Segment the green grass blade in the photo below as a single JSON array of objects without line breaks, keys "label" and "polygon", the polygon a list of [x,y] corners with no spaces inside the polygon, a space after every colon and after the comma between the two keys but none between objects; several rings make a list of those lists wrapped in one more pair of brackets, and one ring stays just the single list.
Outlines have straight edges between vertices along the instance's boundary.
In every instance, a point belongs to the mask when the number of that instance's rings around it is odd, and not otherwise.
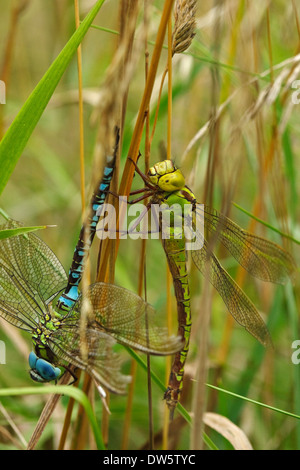
[{"label": "green grass blade", "polygon": [[1,194],[18,160],[49,101],[72,58],[105,0],[98,0],[52,64],[31,94],[21,109],[4,136],[0,144],[0,166],[1,170],[0,185],[0,194]]},{"label": "green grass blade", "polygon": [[0,240],[27,233],[43,229],[47,228],[47,226],[35,226],[31,227],[21,227],[13,229],[10,229],[0,230]]},{"label": "green grass blade", "polygon": [[251,213],[237,204],[235,203],[233,203],[234,206],[252,218],[260,223],[264,225],[275,232],[288,239],[300,245],[300,240],[298,240],[291,236],[283,232],[276,228],[259,218],[255,216]]},{"label": "green grass blade", "polygon": [[272,406],[249,398],[235,393],[210,384],[206,384],[208,387],[218,391],[223,392],[229,395],[246,401],[251,403],[271,410],[297,419],[300,419],[300,415]]},{"label": "green grass blade", "polygon": [[90,403],[85,393],[77,388],[71,386],[61,385],[53,386],[32,387],[14,388],[0,389],[0,397],[9,396],[39,395],[44,394],[55,394],[66,395],[73,398],[79,402],[83,407],[89,420],[94,436],[97,447],[100,450],[104,450],[105,448],[100,430],[99,429],[97,422]]},{"label": "green grass blade", "polygon": [[[54,227],[55,226],[44,225],[42,226],[22,227],[11,229],[0,230],[0,240],[23,234],[24,234],[35,231],[45,229],[50,227]],[[6,212],[2,209],[0,207],[0,215],[7,220],[11,219],[10,218]]]}]

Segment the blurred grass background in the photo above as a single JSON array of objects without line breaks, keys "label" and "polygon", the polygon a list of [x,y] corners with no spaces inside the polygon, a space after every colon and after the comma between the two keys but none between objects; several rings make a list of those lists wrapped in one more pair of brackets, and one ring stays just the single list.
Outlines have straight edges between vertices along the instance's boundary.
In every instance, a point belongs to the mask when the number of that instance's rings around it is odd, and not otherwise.
[{"label": "blurred grass background", "polygon": [[[199,202],[207,202],[219,210],[230,209],[230,217],[240,225],[275,241],[291,250],[299,264],[299,247],[250,219],[231,205],[232,200],[277,228],[299,239],[299,121],[300,104],[292,103],[293,82],[299,78],[300,46],[299,7],[296,2],[279,0],[252,2],[244,0],[210,1],[198,1],[196,35],[190,48],[173,58],[172,156],[183,171]],[[40,234],[68,270],[81,223],[78,104],[77,95],[77,65],[75,56],[27,145],[1,197],[0,205],[12,217],[28,225],[57,225]],[[232,325],[222,301],[213,292],[208,358],[208,382],[278,408],[300,414],[299,366],[292,363],[292,341],[299,338],[299,276],[294,287],[271,286],[246,276],[221,249],[218,254],[232,276],[238,280],[264,317],[272,335],[274,350],[266,351],[240,327]],[[33,89],[74,31],[74,6],[72,0],[16,1],[2,3],[0,21],[0,78],[6,82],[6,105],[0,105],[0,129],[4,133]],[[119,1],[112,0],[104,3],[95,23],[99,28],[91,28],[82,44],[83,67],[85,151],[85,174],[87,190],[92,176],[92,160],[97,131],[94,118],[103,81],[117,44],[117,35],[100,28],[119,29]],[[300,449],[300,421],[213,390],[207,390],[207,410],[222,414],[242,428],[255,449]],[[27,352],[30,348],[30,338],[17,332],[8,335],[3,324],[0,337],[6,344],[6,365],[0,365],[0,387],[27,386],[31,384],[27,369]],[[166,266],[160,241],[150,240],[147,244],[147,297],[162,316],[166,314]],[[186,371],[184,405],[190,409],[199,343],[201,324],[201,278],[191,265],[191,279],[193,326],[192,341]],[[138,368],[133,403],[128,448],[142,448],[148,439],[148,411],[145,373]],[[26,440],[30,438],[45,400],[26,396],[21,399],[13,398],[2,399],[1,403]],[[141,53],[129,90],[120,170],[122,171],[144,87],[144,59]],[[121,241],[116,267],[115,282],[136,292],[139,278],[137,241]],[[119,449],[121,445],[127,397],[110,398],[109,449]],[[151,165],[165,156],[167,124],[167,84],[165,84],[159,110],[159,117],[151,148]],[[63,397],[41,437],[38,449],[57,448],[67,397]],[[0,445],[2,449],[17,448],[22,443],[0,409]],[[151,55],[163,2],[154,0],[149,6],[149,51]],[[160,390],[153,386],[154,429],[159,446],[164,404]],[[189,426],[177,418],[173,446],[177,449],[189,449]],[[163,49],[150,114],[152,124],[160,81],[167,59],[167,51]],[[164,381],[165,359],[156,358],[151,360],[154,369]],[[218,447],[231,448],[230,444],[217,433],[207,430]],[[86,13],[94,2],[86,0],[79,3],[81,14]],[[142,185],[137,175],[133,183],[134,190]],[[101,405],[96,401],[96,412],[101,422]],[[24,8],[18,16],[14,15],[21,4]],[[143,20],[140,10],[139,28]]]}]

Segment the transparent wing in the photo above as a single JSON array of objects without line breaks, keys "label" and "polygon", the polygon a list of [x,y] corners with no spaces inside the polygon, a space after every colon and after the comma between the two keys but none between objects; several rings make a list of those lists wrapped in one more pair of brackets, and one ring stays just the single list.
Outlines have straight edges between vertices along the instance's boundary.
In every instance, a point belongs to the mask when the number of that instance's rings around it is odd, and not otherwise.
[{"label": "transparent wing", "polygon": [[70,363],[77,367],[84,370],[96,380],[96,382],[107,388],[113,393],[122,394],[126,393],[126,387],[132,377],[124,375],[120,372],[121,366],[121,358],[112,349],[115,341],[103,332],[91,328],[87,328],[81,332],[78,322],[75,318],[69,317],[63,325],[63,328],[58,330],[51,335],[48,342],[49,346],[56,356],[58,363]]},{"label": "transparent wing", "polygon": [[220,264],[218,260],[208,246],[207,242],[204,241],[203,249],[192,251],[191,255],[195,264],[200,271],[210,282],[216,289],[222,298],[230,313],[234,319],[259,341],[266,346],[271,344],[270,336],[267,328],[265,324],[254,305],[242,290],[235,282],[227,272]]},{"label": "transparent wing", "polygon": [[[30,330],[35,327],[38,320],[50,299],[66,285],[66,274],[61,264],[54,254],[46,244],[34,234],[30,234],[16,236],[6,239],[0,240],[0,315],[9,322],[18,327],[26,330]],[[11,220],[0,227],[0,229],[9,229],[23,226],[19,223]]]},{"label": "transparent wing", "polygon": [[[180,337],[168,335],[167,329],[161,326],[161,320],[153,308],[140,297],[127,289],[119,287],[115,285],[102,283],[97,283],[90,286],[88,292],[88,298],[91,304],[95,318],[95,326],[110,335],[119,343],[135,349],[155,355],[166,355],[175,353],[182,348],[182,341]],[[74,308],[79,316],[80,314],[82,299],[80,299]]]},{"label": "transparent wing", "polygon": [[200,206],[197,209],[197,217],[204,221],[205,227],[211,233],[216,236],[216,240],[220,241],[244,268],[252,275],[262,280],[284,284],[287,280],[288,276],[292,276],[296,268],[294,261],[290,254],[278,245],[264,238],[257,236],[246,231],[241,228],[230,219],[205,205],[203,210]]}]

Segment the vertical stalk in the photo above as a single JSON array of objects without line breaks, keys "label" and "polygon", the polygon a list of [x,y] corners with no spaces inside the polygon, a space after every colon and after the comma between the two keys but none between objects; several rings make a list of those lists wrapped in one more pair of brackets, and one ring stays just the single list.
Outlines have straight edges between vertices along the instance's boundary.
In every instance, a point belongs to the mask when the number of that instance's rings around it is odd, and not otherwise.
[{"label": "vertical stalk", "polygon": [[[164,6],[156,40],[152,57],[150,64],[149,71],[137,119],[134,129],[128,154],[136,163],[145,120],[146,112],[149,106],[151,96],[153,88],[157,70],[162,48],[169,18],[171,14],[173,4],[173,0],[166,0]],[[128,196],[129,194],[135,168],[131,161],[127,159],[122,179],[120,185],[120,195]]]},{"label": "vertical stalk", "polygon": [[[84,168],[85,170],[84,161],[84,134],[83,111],[83,106],[82,83],[82,49],[80,44],[77,50],[77,56],[78,78],[78,91],[79,121],[80,143],[80,165],[81,185],[80,183],[81,191],[82,214],[82,218],[84,214],[85,202],[85,175]],[[75,21],[76,29],[78,29],[80,22],[80,16],[79,9],[78,0],[74,0],[75,16]]]},{"label": "vertical stalk", "polygon": [[[149,450],[153,450],[154,448],[153,418],[152,395],[151,368],[151,359],[149,354],[147,354],[147,379],[148,401],[149,430]],[[150,151],[149,143],[150,129],[150,103],[149,103],[146,114],[145,127],[145,173],[147,173],[149,169]],[[141,274],[143,275],[144,283],[144,293],[145,301],[147,301],[147,290],[146,267],[146,239],[142,239],[140,262],[141,266]],[[149,60],[148,41],[147,43],[148,35],[148,1],[146,0],[145,3],[145,29],[146,33],[145,38],[145,80],[147,80],[149,69]],[[140,296],[142,293],[142,282],[140,282],[139,291]],[[146,205],[148,200],[144,199],[144,205]],[[148,322],[147,313],[146,315],[146,322]]]},{"label": "vertical stalk", "polygon": [[[172,125],[172,18],[170,15],[168,23],[168,62],[167,66],[168,76],[168,105],[167,148],[167,158],[171,160],[171,147]],[[167,319],[168,333],[170,334],[172,330],[172,300],[171,293],[172,277],[167,263],[166,271],[166,275],[167,299]],[[168,440],[169,428],[170,414],[169,409],[165,406],[164,414],[163,435],[163,449],[168,450]],[[166,361],[166,383],[168,383],[171,366],[171,356],[167,356]]]},{"label": "vertical stalk", "polygon": [[[9,30],[4,50],[2,66],[0,72],[0,79],[4,81],[6,89],[6,94],[8,89],[10,79],[11,71],[11,66],[13,55],[18,24],[21,13],[25,10],[29,3],[29,0],[21,0],[16,6],[12,6],[11,10]],[[3,117],[4,107],[0,105],[0,141],[4,133],[4,121]]]},{"label": "vertical stalk", "polygon": [[[77,49],[77,60],[78,82],[78,101],[79,123],[79,135],[80,147],[79,151],[80,165],[80,171],[81,179],[80,183],[81,193],[81,205],[82,221],[84,220],[85,206],[85,176],[84,153],[84,134],[83,111],[82,79],[82,50],[80,44]],[[67,435],[71,422],[71,417],[74,405],[74,399],[70,397],[65,417],[62,433],[60,438],[59,449],[63,449],[64,447]],[[74,8],[75,26],[77,30],[80,25],[80,14],[78,0],[74,0]],[[86,282],[88,276],[89,276],[87,268],[84,272],[82,281]],[[78,386],[79,382],[79,378],[75,385]],[[80,411],[84,414],[83,410]],[[79,419],[78,415],[77,419]]]}]

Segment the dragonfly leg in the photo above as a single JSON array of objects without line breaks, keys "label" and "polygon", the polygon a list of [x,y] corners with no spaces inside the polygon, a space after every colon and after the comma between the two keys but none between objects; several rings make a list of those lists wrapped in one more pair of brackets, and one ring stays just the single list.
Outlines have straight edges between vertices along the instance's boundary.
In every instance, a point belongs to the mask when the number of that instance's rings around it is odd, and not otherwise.
[{"label": "dragonfly leg", "polygon": [[148,192],[152,192],[152,190],[150,188],[146,187],[130,192],[130,195],[133,195],[140,194],[140,193],[148,191]]},{"label": "dragonfly leg", "polygon": [[[127,199],[127,204],[134,204],[139,202],[142,200],[143,200],[152,195],[152,191],[151,190],[147,188],[143,188],[142,190],[138,190],[131,193],[130,192],[130,196],[136,194],[140,194],[141,192],[148,191],[149,193],[133,200],[132,201],[128,201]],[[114,198],[119,199],[121,196],[118,194],[110,190],[107,193],[113,196]]]},{"label": "dragonfly leg", "polygon": [[67,372],[71,375],[71,376],[73,380],[67,385],[72,385],[78,381],[78,377],[77,377],[75,372],[76,370],[76,368],[75,367],[72,371],[72,367],[66,366],[64,364],[63,368],[64,366],[65,371],[63,375]]},{"label": "dragonfly leg", "polygon": [[109,190],[108,189],[107,194],[109,194],[118,199],[120,196],[120,195],[116,193],[111,190]]},{"label": "dragonfly leg", "polygon": [[[126,202],[131,205],[134,204],[135,204],[141,201],[146,199],[147,198],[152,195],[152,192],[145,194],[133,200],[129,201]],[[129,194],[132,195],[132,194],[133,193]]]},{"label": "dragonfly leg", "polygon": [[[148,197],[152,196],[153,192],[150,188],[142,188],[142,189],[134,191],[130,193],[130,196],[142,193],[143,192],[148,192],[148,194],[145,194],[140,197],[127,202],[127,204],[134,204],[140,202],[140,201],[145,199]],[[120,198],[120,195],[110,190],[106,192],[109,194],[118,199]]]},{"label": "dragonfly leg", "polygon": [[156,189],[158,188],[150,183],[148,178],[140,169],[134,160],[130,157],[127,158],[132,162],[132,163],[135,167],[135,170],[137,173],[142,179],[147,187],[154,191],[158,190]]}]

